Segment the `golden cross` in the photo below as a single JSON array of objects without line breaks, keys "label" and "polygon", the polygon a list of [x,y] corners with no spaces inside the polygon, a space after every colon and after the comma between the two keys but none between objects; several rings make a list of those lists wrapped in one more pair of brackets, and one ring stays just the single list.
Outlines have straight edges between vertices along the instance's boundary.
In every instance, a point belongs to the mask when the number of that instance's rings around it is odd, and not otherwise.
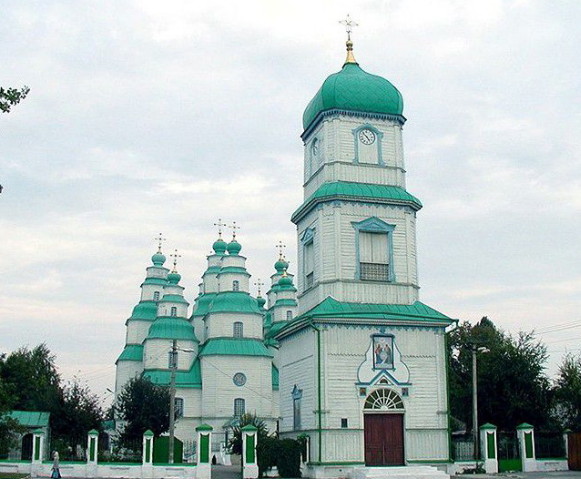
[{"label": "golden cross", "polygon": [[232,230],[233,238],[233,241],[236,237],[236,230],[241,228],[238,225],[237,227],[236,221],[233,221],[231,226],[230,224],[229,228],[233,229]]},{"label": "golden cross", "polygon": [[286,246],[280,239],[278,243],[276,246],[276,247],[279,251],[280,259],[282,259],[284,258],[283,251]]},{"label": "golden cross", "polygon": [[348,41],[350,41],[351,40],[350,35],[352,31],[352,28],[360,25],[351,19],[349,14],[348,13],[345,20],[339,21],[339,23],[345,26],[348,37]]},{"label": "golden cross", "polygon": [[222,232],[222,227],[228,226],[224,223],[223,223],[221,218],[219,218],[217,223],[212,224],[219,227],[218,228],[219,238],[221,238]]},{"label": "golden cross", "polygon": [[257,280],[254,284],[256,287],[257,285],[258,292],[257,296],[260,297],[261,295],[261,287],[264,286],[265,283],[263,282],[261,282],[260,278],[257,278]]},{"label": "golden cross", "polygon": [[154,240],[158,242],[158,253],[161,253],[162,242],[167,240],[163,237],[162,233],[159,233],[159,236],[154,238]]},{"label": "golden cross", "polygon": [[177,264],[177,259],[182,257],[178,254],[178,250],[176,249],[175,248],[174,253],[170,254],[171,255],[169,256],[174,258],[173,265],[173,271],[171,272],[177,272],[176,268]]}]

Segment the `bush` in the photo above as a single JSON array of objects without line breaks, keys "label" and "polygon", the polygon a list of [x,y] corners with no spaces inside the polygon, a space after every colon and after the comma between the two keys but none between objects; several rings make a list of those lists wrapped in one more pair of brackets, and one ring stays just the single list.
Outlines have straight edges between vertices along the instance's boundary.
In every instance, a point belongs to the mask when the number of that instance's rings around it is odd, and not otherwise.
[{"label": "bush", "polygon": [[277,465],[277,457],[278,439],[269,436],[261,439],[258,443],[256,448],[257,454],[257,462],[259,470],[259,477],[263,477],[264,473],[268,471]]},{"label": "bush", "polygon": [[301,477],[301,473],[300,469],[302,445],[299,441],[291,439],[284,439],[282,440],[278,440],[278,443],[276,459],[279,475],[284,478],[297,478]]}]

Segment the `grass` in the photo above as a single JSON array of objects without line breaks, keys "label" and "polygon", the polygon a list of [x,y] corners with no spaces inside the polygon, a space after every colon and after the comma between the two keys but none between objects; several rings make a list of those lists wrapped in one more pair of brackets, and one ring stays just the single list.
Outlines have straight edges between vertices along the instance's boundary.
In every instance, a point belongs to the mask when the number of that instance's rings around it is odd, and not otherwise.
[{"label": "grass", "polygon": [[29,475],[31,474],[17,473],[4,473],[0,472],[0,479],[23,479],[31,476]]}]

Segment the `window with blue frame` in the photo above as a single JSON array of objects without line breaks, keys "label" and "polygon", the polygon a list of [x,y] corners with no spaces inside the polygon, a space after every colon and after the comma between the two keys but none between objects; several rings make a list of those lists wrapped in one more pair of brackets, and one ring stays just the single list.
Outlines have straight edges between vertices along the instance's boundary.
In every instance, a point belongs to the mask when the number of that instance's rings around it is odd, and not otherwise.
[{"label": "window with blue frame", "polygon": [[373,217],[357,223],[352,223],[355,229],[356,267],[356,279],[363,281],[390,282],[395,281],[393,262],[393,239],[392,237],[395,226],[389,224],[375,217]]}]

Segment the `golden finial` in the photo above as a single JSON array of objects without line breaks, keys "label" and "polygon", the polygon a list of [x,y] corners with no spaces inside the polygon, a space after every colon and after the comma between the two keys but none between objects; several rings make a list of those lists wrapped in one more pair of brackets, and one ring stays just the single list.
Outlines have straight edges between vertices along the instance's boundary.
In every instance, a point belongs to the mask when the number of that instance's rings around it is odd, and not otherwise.
[{"label": "golden finial", "polygon": [[231,223],[233,224],[228,227],[232,229],[232,234],[233,236],[232,241],[235,241],[236,239],[236,230],[241,228],[238,225],[237,227],[236,221],[234,221]]},{"label": "golden finial", "polygon": [[221,218],[219,218],[217,223],[214,223],[213,225],[218,227],[218,231],[219,237],[217,238],[221,239],[222,237],[222,228],[226,226],[228,226],[224,223],[223,223]]},{"label": "golden finial", "polygon": [[158,253],[162,253],[161,249],[163,240],[164,241],[166,241],[166,238],[163,237],[162,233],[159,233],[159,236],[154,238],[154,240],[158,242]]},{"label": "golden finial", "polygon": [[279,251],[279,261],[285,260],[284,259],[283,251],[286,246],[280,239],[278,243],[276,246],[276,247]]},{"label": "golden finial", "polygon": [[357,27],[359,24],[352,20],[351,19],[349,13],[345,20],[340,21],[338,22],[346,27],[347,37],[346,47],[347,51],[347,56],[344,64],[351,63],[357,64],[353,52],[353,43],[350,36],[352,31],[352,27]]},{"label": "golden finial", "polygon": [[174,253],[170,254],[171,255],[169,256],[174,258],[173,264],[173,268],[172,273],[177,273],[177,259],[182,257],[178,254],[178,250],[176,249],[175,248]]},{"label": "golden finial", "polygon": [[256,287],[257,285],[257,297],[261,297],[261,287],[264,286],[265,283],[263,282],[261,282],[260,278],[257,278],[257,280],[254,284]]}]

